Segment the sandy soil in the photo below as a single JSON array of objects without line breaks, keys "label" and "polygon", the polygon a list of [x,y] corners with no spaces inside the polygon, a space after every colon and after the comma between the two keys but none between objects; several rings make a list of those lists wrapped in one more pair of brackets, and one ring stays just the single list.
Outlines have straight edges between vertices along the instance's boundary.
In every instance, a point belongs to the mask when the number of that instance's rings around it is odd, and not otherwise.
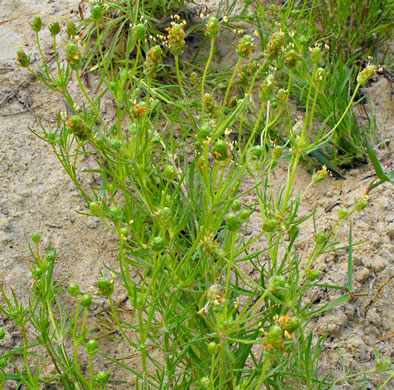
[{"label": "sandy soil", "polygon": [[[104,270],[103,263],[114,264],[116,240],[98,220],[81,215],[75,211],[86,211],[86,206],[48,146],[28,132],[28,127],[38,128],[37,114],[46,126],[54,126],[57,112],[64,109],[64,103],[39,83],[29,77],[28,72],[15,66],[16,50],[20,44],[38,59],[33,34],[28,24],[35,11],[45,11],[44,20],[77,12],[78,0],[51,1],[33,0],[1,0],[0,8],[0,152],[0,281],[6,288],[13,287],[18,295],[25,295],[24,288],[31,286],[30,271],[33,262],[29,256],[28,243],[33,232],[41,232],[44,239],[44,247],[49,242],[60,251],[55,273],[59,280],[72,273],[71,280],[79,283],[86,291]],[[340,367],[337,350],[341,353],[348,371],[356,372],[373,368],[377,350],[386,358],[392,355],[392,282],[385,286],[374,300],[370,301],[378,289],[393,273],[394,206],[392,187],[386,184],[372,192],[369,205],[354,221],[354,241],[369,240],[366,244],[354,248],[354,293],[367,293],[367,297],[358,297],[315,320],[312,326],[319,336],[328,330],[328,338],[321,360],[323,373],[333,369],[339,376]],[[355,198],[360,198],[371,179],[365,179],[374,172],[368,165],[346,172],[346,181],[330,178],[315,186],[308,195],[300,214],[305,215],[316,207],[318,225],[321,231],[333,225],[338,208],[351,206]],[[378,133],[381,139],[392,139],[393,113],[392,86],[386,78],[379,75],[365,91],[371,99],[377,115]],[[322,258],[318,266],[322,273],[323,283],[345,284],[347,269],[347,252],[343,251]],[[7,336],[0,344],[0,354],[9,347],[16,345],[21,341],[13,325],[0,314],[0,326],[6,326]],[[309,223],[301,229],[300,251],[307,252],[312,248],[313,228]],[[311,175],[301,166],[297,178],[296,188],[305,188]],[[320,305],[334,297],[333,292],[322,291],[315,293]],[[379,152],[383,161],[393,157],[393,146]],[[276,171],[276,182],[283,182],[286,174],[285,166]],[[43,33],[44,52],[48,52],[50,41]],[[93,310],[98,312],[103,302],[96,298]],[[258,219],[250,221],[252,230],[259,229]],[[121,343],[108,352],[124,352]],[[349,226],[345,226],[341,239],[346,242]],[[133,379],[129,379],[128,389],[133,388]],[[338,389],[353,388],[342,384]],[[378,386],[378,378],[370,389]]]}]

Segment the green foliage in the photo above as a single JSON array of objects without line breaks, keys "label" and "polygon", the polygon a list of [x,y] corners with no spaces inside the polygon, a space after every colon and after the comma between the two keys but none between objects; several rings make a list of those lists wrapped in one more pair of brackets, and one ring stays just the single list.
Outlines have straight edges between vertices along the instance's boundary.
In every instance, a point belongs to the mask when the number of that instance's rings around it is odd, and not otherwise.
[{"label": "green foliage", "polygon": [[[34,234],[32,277],[35,283],[27,306],[13,292],[7,293],[2,286],[0,311],[18,325],[23,335],[24,346],[3,355],[0,366],[2,381],[16,380],[32,390],[50,383],[68,389],[104,389],[116,377],[116,373],[100,370],[94,357],[98,355],[135,375],[138,389],[205,389],[313,388],[332,388],[332,379],[319,377],[319,357],[326,337],[315,339],[308,326],[312,318],[351,299],[352,242],[342,247],[335,240],[338,231],[352,215],[368,205],[367,197],[357,201],[351,209],[342,211],[331,228],[318,233],[314,214],[300,217],[299,209],[307,191],[327,176],[326,167],[314,175],[303,194],[293,195],[294,180],[301,160],[328,142],[349,113],[361,81],[345,106],[339,106],[327,131],[312,132],[319,94],[325,87],[332,70],[320,68],[320,55],[316,50],[312,63],[301,59],[303,51],[295,45],[284,59],[282,49],[294,40],[289,33],[276,30],[266,42],[264,60],[251,66],[248,58],[255,48],[254,39],[248,35],[242,38],[234,50],[239,58],[232,72],[222,77],[224,94],[218,94],[217,80],[210,70],[219,27],[218,20],[208,19],[206,35],[210,40],[210,53],[204,64],[198,84],[190,85],[178,58],[184,48],[184,24],[173,23],[169,29],[177,86],[160,83],[162,52],[144,36],[152,31],[153,15],[164,10],[167,2],[136,2],[144,7],[133,7],[127,2],[96,4],[91,20],[83,22],[89,26],[87,37],[97,36],[91,52],[83,52],[71,39],[66,46],[67,63],[61,62],[55,49],[56,68],[51,71],[41,52],[43,65],[36,71],[24,61],[28,69],[49,88],[62,95],[74,112],[71,117],[59,112],[56,128],[48,131],[41,122],[39,130],[29,129],[49,145],[85,201],[87,215],[99,218],[118,239],[118,263],[109,276],[100,276],[95,284],[97,291],[86,293],[75,283],[58,282],[52,273],[57,254],[49,248],[45,256],[40,255],[41,236]],[[337,298],[315,310],[307,292],[318,287],[320,274],[315,265],[319,255],[349,247],[348,283],[343,286],[323,285],[340,292]],[[90,316],[95,293],[108,301],[112,324],[130,350],[137,351],[139,363],[137,367],[124,362],[119,355],[107,356],[100,346],[101,337],[93,338],[87,320]],[[306,96],[304,102],[306,113],[303,121],[293,122],[289,110],[289,94],[296,89],[294,76],[284,71],[285,61],[290,69],[301,67]],[[315,221],[315,242],[311,252],[301,258],[295,247],[302,224],[311,218]],[[96,93],[89,91],[80,78],[94,57],[101,83]],[[124,317],[111,298],[118,287],[126,290],[132,309],[130,317]],[[281,160],[288,160],[288,180],[275,190],[270,185],[275,168]],[[113,100],[116,114],[112,123],[104,119],[100,105],[104,96]],[[79,113],[68,84],[75,79],[85,100]],[[81,158],[96,156],[97,169],[82,172],[78,169]],[[102,48],[111,31],[115,31],[115,42],[124,42],[125,49]],[[123,37],[124,27],[131,19],[136,27],[142,13],[148,22]],[[248,220],[253,217],[261,221],[262,229],[247,236]],[[83,174],[95,175],[101,184],[84,188]],[[50,360],[57,370],[52,377],[43,376],[43,367]],[[279,77],[286,77],[287,90],[274,90]],[[14,364],[17,354],[23,355],[23,372]],[[245,199],[253,190],[257,203],[245,205]],[[67,307],[60,297],[67,291],[73,305]],[[87,371],[80,366],[82,355],[90,361]],[[390,372],[386,365],[367,374]],[[46,356],[35,353],[38,344],[45,348]],[[263,238],[266,247],[252,250]],[[246,180],[255,182],[252,188],[243,186]],[[244,82],[236,85],[240,69]],[[28,332],[27,324],[34,327],[33,335]],[[278,66],[277,72],[269,67],[272,62]],[[273,138],[282,140],[285,145],[277,145]],[[261,101],[253,99],[259,89]],[[149,53],[145,61],[141,52]],[[115,70],[112,57],[119,67]],[[238,142],[233,141],[238,131]]]}]

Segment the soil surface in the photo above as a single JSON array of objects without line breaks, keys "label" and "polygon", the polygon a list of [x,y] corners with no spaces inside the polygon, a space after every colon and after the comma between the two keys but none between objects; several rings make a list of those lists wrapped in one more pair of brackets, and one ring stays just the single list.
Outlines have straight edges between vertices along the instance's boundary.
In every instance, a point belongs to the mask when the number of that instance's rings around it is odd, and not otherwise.
[{"label": "soil surface", "polygon": [[[33,264],[27,247],[33,232],[41,232],[44,249],[49,243],[60,251],[54,274],[59,281],[71,274],[70,281],[76,281],[85,292],[105,270],[103,263],[116,267],[116,240],[100,220],[77,213],[86,211],[86,205],[47,144],[30,133],[28,128],[39,129],[39,118],[44,125],[50,128],[56,125],[57,112],[65,110],[64,102],[37,80],[32,79],[27,71],[15,65],[16,51],[20,45],[38,61],[37,47],[29,23],[36,12],[41,13],[46,25],[52,17],[59,19],[64,16],[77,18],[79,0],[48,1],[38,0],[1,0],[0,5],[0,268],[0,282],[8,292],[12,286],[17,295],[27,299],[25,289],[32,286],[30,270]],[[339,350],[348,373],[373,369],[377,350],[383,357],[391,357],[393,330],[392,282],[379,289],[393,274],[394,208],[392,186],[386,183],[371,193],[368,207],[353,218],[354,242],[367,240],[365,244],[354,247],[354,299],[314,320],[311,326],[319,337],[328,331],[328,338],[321,357],[322,375],[330,371],[341,377],[341,367],[337,352]],[[351,207],[356,198],[361,198],[374,172],[368,164],[346,172],[346,181],[330,177],[312,188],[302,206],[301,215],[306,215],[316,208],[316,218],[319,230],[329,229],[336,220],[336,211],[342,207]],[[384,76],[376,76],[365,91],[376,113],[378,137],[382,140],[392,140],[393,118],[392,85]],[[317,266],[321,273],[321,283],[341,285],[346,284],[347,270],[347,250],[323,256]],[[6,326],[6,338],[0,342],[0,357],[8,348],[20,345],[21,337],[12,323],[0,315],[0,326]],[[302,226],[297,249],[302,253],[308,253],[313,246],[313,227],[311,221]],[[312,175],[301,165],[296,178],[296,190],[306,188]],[[335,297],[332,291],[319,290],[311,292],[316,300],[316,308]],[[108,354],[131,354],[122,342],[104,346]],[[40,34],[45,55],[50,56],[51,40],[49,34],[45,31]],[[393,158],[393,141],[386,149],[378,150],[381,160],[385,162]],[[284,183],[287,174],[286,167],[281,166],[275,173],[275,183]],[[231,63],[231,57],[226,56],[230,40],[226,39],[219,47],[227,63]],[[347,242],[349,230],[348,223],[337,238],[343,243]],[[120,377],[128,381],[127,389],[134,389],[134,382],[130,375],[119,373]],[[103,306],[103,300],[95,298],[93,312],[98,314]],[[260,223],[256,217],[249,225],[252,231],[260,231]],[[382,378],[377,377],[370,389],[377,388]],[[359,388],[342,383],[337,389]],[[216,1],[206,2],[211,12]],[[82,160],[85,169],[91,162]],[[139,362],[135,360],[128,363],[138,366]],[[115,300],[121,301],[121,290]],[[361,109],[358,118],[363,121]],[[104,369],[113,368],[108,365]]]}]

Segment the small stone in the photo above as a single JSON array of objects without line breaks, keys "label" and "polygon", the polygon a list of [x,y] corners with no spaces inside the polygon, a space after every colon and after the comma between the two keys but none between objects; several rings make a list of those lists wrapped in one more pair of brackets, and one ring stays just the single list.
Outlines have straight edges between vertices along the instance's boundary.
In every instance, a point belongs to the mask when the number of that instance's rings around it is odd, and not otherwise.
[{"label": "small stone", "polygon": [[357,281],[361,283],[361,282],[367,280],[370,274],[370,270],[369,272],[368,268],[363,267],[356,273],[356,277],[355,277]]},{"label": "small stone", "polygon": [[374,256],[370,261],[368,265],[371,271],[375,273],[382,271],[385,267],[387,263],[387,262],[383,257],[379,256]]}]

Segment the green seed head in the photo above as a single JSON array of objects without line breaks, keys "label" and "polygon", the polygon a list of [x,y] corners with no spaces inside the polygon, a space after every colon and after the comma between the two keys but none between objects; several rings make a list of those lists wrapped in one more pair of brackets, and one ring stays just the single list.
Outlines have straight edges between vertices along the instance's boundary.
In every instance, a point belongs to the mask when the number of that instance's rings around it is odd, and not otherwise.
[{"label": "green seed head", "polygon": [[307,45],[308,41],[308,38],[304,35],[302,35],[299,39],[299,43],[303,46]]},{"label": "green seed head", "polygon": [[170,207],[164,207],[161,211],[161,213],[160,214],[164,221],[169,222],[172,218],[174,214]]},{"label": "green seed head", "polygon": [[106,296],[108,297],[112,295],[114,291],[114,285],[113,281],[109,281],[107,277],[103,276],[99,278],[99,279],[97,282],[97,286],[99,290],[101,295]]},{"label": "green seed head", "polygon": [[272,74],[269,74],[265,79],[260,85],[259,88],[259,95],[261,100],[264,101],[269,101],[272,96],[274,91],[275,81],[275,80]]},{"label": "green seed head", "polygon": [[23,50],[18,50],[17,53],[17,61],[18,65],[25,68],[29,66],[31,61],[31,57],[26,54]]},{"label": "green seed head", "polygon": [[313,281],[319,278],[320,276],[320,271],[316,269],[311,269],[313,270],[308,271],[306,275],[306,279],[309,281]]},{"label": "green seed head", "polygon": [[42,268],[37,266],[38,267],[33,268],[31,271],[32,275],[34,279],[38,279],[42,276],[45,271],[46,270]]},{"label": "green seed head", "polygon": [[239,217],[240,217],[242,221],[247,221],[249,218],[251,214],[251,210],[247,208],[244,209],[239,212]]},{"label": "green seed head", "polygon": [[99,203],[95,201],[91,202],[90,201],[89,208],[92,214],[96,216],[100,215],[101,211],[101,208]]},{"label": "green seed head", "polygon": [[212,136],[212,130],[210,126],[208,125],[204,125],[202,126],[201,127],[199,133],[200,138],[205,139]]},{"label": "green seed head", "polygon": [[274,325],[270,327],[268,333],[268,337],[271,342],[282,338],[283,332],[283,331],[279,326],[275,325]]},{"label": "green seed head", "polygon": [[240,41],[237,47],[237,54],[241,57],[245,58],[250,56],[253,52],[254,51],[256,46],[253,42],[253,38],[249,35],[245,35]]},{"label": "green seed head", "polygon": [[265,54],[269,59],[273,59],[278,56],[279,53],[285,43],[285,34],[281,31],[280,31],[273,34],[270,41],[268,43],[265,50]]},{"label": "green seed head", "polygon": [[249,155],[251,156],[252,160],[259,160],[263,154],[264,152],[264,150],[262,146],[260,145],[255,145],[249,149]]},{"label": "green seed head", "polygon": [[320,47],[316,46],[314,48],[310,49],[311,53],[311,58],[313,62],[313,63],[318,64],[320,61],[322,57],[322,53]]},{"label": "green seed head", "polygon": [[318,183],[325,179],[326,178],[328,174],[327,167],[324,165],[321,170],[320,170],[313,174],[312,178],[312,182],[314,183]]},{"label": "green seed head", "polygon": [[315,77],[316,81],[323,81],[326,75],[326,71],[323,68],[319,67],[316,71]]},{"label": "green seed head", "polygon": [[39,243],[41,240],[41,235],[39,233],[35,232],[36,233],[33,233],[32,237],[32,241],[36,243]]},{"label": "green seed head", "polygon": [[201,385],[204,389],[208,389],[210,385],[210,380],[206,375],[204,378],[203,376],[200,380]]},{"label": "green seed head", "polygon": [[240,210],[242,206],[242,204],[240,200],[239,199],[235,199],[237,200],[234,200],[231,206],[232,210],[235,211],[235,212]]},{"label": "green seed head", "polygon": [[320,233],[315,234],[315,242],[318,244],[322,244],[326,243],[327,239],[327,237],[326,233],[322,232],[318,232]]},{"label": "green seed head", "polygon": [[85,308],[88,308],[92,303],[92,296],[89,294],[83,294],[81,298],[79,303]]},{"label": "green seed head", "polygon": [[283,329],[289,332],[293,332],[294,331],[299,327],[300,323],[300,322],[297,317],[291,317],[289,320],[284,323],[283,324]]},{"label": "green seed head", "polygon": [[77,33],[77,29],[75,23],[72,21],[68,21],[66,24],[66,33],[69,38],[73,38]]},{"label": "green seed head", "polygon": [[54,21],[48,26],[49,32],[50,30],[51,35],[56,36],[60,31],[61,30],[60,25],[58,21]]},{"label": "green seed head", "polygon": [[171,165],[166,165],[163,172],[164,177],[168,180],[173,180],[177,175],[177,170],[175,166]]},{"label": "green seed head", "polygon": [[238,231],[241,227],[243,222],[240,217],[240,216],[234,213],[228,213],[226,217],[226,228],[232,232],[234,232]]},{"label": "green seed head", "polygon": [[281,89],[278,90],[277,96],[280,102],[283,102],[287,100],[287,94],[288,96],[287,90],[281,88]]},{"label": "green seed head", "polygon": [[217,18],[215,17],[211,17],[208,22],[206,26],[205,35],[210,38],[216,38],[218,35],[220,31],[220,24]]},{"label": "green seed head", "polygon": [[344,219],[348,214],[348,212],[346,208],[342,208],[338,210],[337,214],[339,219]]},{"label": "green seed head", "polygon": [[159,46],[154,46],[148,51],[145,62],[144,67],[145,74],[147,77],[152,79],[156,74],[158,69],[158,67],[161,61],[163,53],[161,47]]},{"label": "green seed head", "polygon": [[96,340],[94,339],[92,339],[88,341],[85,346],[86,350],[89,355],[95,355],[98,351],[98,345]]},{"label": "green seed head", "polygon": [[119,206],[115,206],[111,208],[109,214],[111,220],[116,223],[122,221],[123,217],[123,209]]},{"label": "green seed head", "polygon": [[68,292],[71,296],[75,297],[79,295],[80,293],[80,289],[77,283],[71,283],[68,288]]},{"label": "green seed head", "polygon": [[82,117],[78,115],[75,115],[66,121],[66,125],[71,132],[76,135],[79,139],[83,140],[87,138],[91,131],[90,127],[88,126]]},{"label": "green seed head", "polygon": [[98,21],[102,18],[103,14],[103,10],[102,6],[97,4],[91,8],[91,15],[94,20]]},{"label": "green seed head", "polygon": [[134,31],[135,35],[138,40],[143,40],[146,38],[147,34],[147,30],[145,24],[139,23],[141,24],[137,24],[134,28]]},{"label": "green seed head", "polygon": [[289,230],[289,232],[288,232],[291,239],[292,239],[296,238],[299,234],[300,230],[298,226],[292,226]]},{"label": "green seed head", "polygon": [[54,249],[53,251],[48,252],[45,257],[46,262],[51,263],[49,262],[53,262],[56,259],[57,255],[57,253]]},{"label": "green seed head", "polygon": [[108,382],[108,379],[110,371],[104,372],[105,371],[100,371],[96,374],[95,379],[95,381],[97,385],[102,386],[106,386]]},{"label": "green seed head", "polygon": [[211,94],[206,93],[203,98],[203,102],[204,106],[208,113],[213,114],[214,114],[217,108],[217,105],[215,100],[212,96]]},{"label": "green seed head", "polygon": [[0,369],[4,369],[3,370],[7,367],[8,363],[8,357],[1,357],[0,360]]},{"label": "green seed head", "polygon": [[360,211],[364,209],[368,206],[368,197],[366,194],[363,199],[356,201],[354,205],[354,209],[357,211]]},{"label": "green seed head", "polygon": [[66,60],[69,64],[73,70],[76,70],[82,66],[82,61],[80,52],[78,48],[78,46],[73,43],[69,43],[67,46],[66,53]]},{"label": "green seed head", "polygon": [[223,292],[221,285],[217,284],[213,284],[215,285],[212,285],[208,288],[207,295],[208,300],[211,301],[216,298],[222,296]]},{"label": "green seed head", "polygon": [[277,229],[280,224],[276,219],[275,219],[272,218],[267,220],[263,223],[262,230],[265,232],[273,232]]},{"label": "green seed head", "polygon": [[216,354],[217,353],[219,349],[219,345],[214,342],[210,342],[207,347],[208,351],[209,352],[213,354]]},{"label": "green seed head", "polygon": [[5,336],[5,328],[3,327],[1,328],[0,329],[0,340],[3,340]]},{"label": "green seed head", "polygon": [[290,49],[292,50],[287,51],[284,56],[286,66],[291,70],[293,70],[296,66],[301,56],[301,55],[297,53],[294,49]]},{"label": "green seed head", "polygon": [[269,283],[269,287],[274,290],[275,289],[284,287],[286,283],[286,279],[283,276],[279,275],[275,275],[271,277]]},{"label": "green seed head", "polygon": [[32,30],[35,32],[39,32],[42,28],[42,21],[40,17],[36,15],[31,23]]},{"label": "green seed head", "polygon": [[159,252],[165,249],[166,247],[166,243],[165,239],[159,236],[157,236],[152,240],[151,245],[151,247],[154,252]]},{"label": "green seed head", "polygon": [[223,140],[217,140],[215,144],[213,150],[213,155],[215,159],[219,161],[223,161],[231,157],[231,149],[230,144],[229,144]]},{"label": "green seed head", "polygon": [[373,65],[368,65],[364,70],[360,72],[357,78],[357,82],[362,86],[364,86],[370,78],[376,74],[376,67]]}]

